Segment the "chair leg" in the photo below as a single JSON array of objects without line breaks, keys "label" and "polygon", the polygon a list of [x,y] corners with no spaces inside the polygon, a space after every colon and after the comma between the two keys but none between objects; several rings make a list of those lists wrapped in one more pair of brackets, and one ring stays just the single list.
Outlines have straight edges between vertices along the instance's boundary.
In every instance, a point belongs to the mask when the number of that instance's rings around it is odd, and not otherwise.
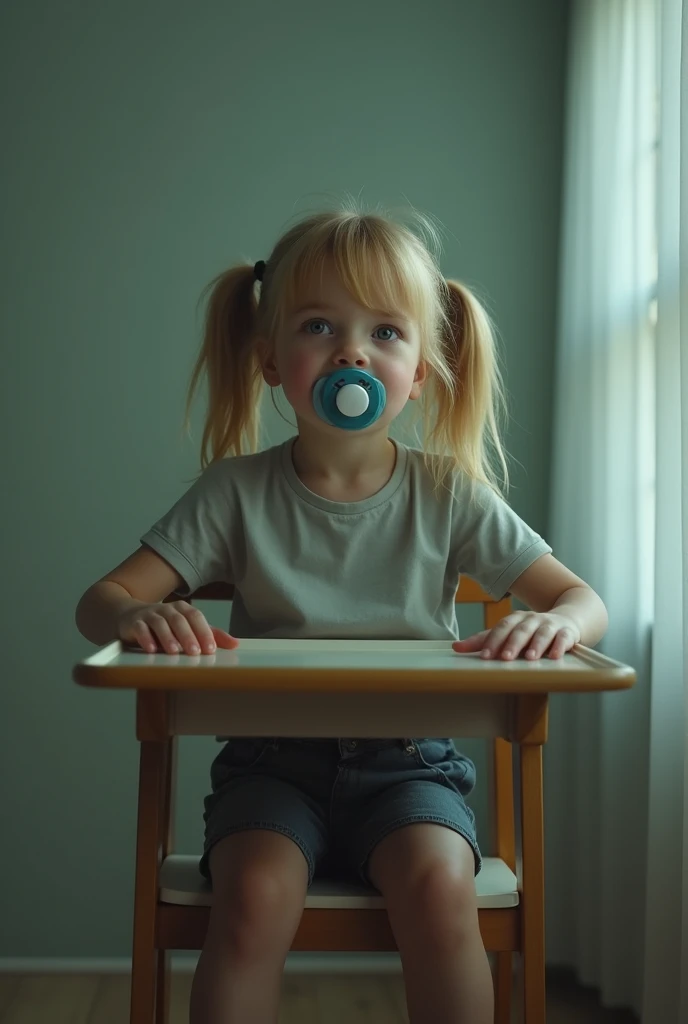
[{"label": "chair leg", "polygon": [[159,952],[156,947],[156,915],[158,895],[159,855],[163,840],[162,792],[168,769],[169,744],[165,742],[140,741],[139,793],[134,910],[134,927],[132,957],[130,1024],[158,1024],[165,1018],[156,1016],[156,991],[159,974]]},{"label": "chair leg", "polygon": [[521,747],[522,870],[523,874],[522,911],[522,959],[524,1020],[525,1024],[545,1024],[546,1006],[545,979],[544,855],[543,796],[543,778],[542,745],[525,743]]},{"label": "chair leg", "polygon": [[132,971],[131,1011],[130,1024],[168,1024],[170,1003],[171,975],[168,952],[163,950],[152,950],[152,956],[146,956],[144,960],[139,954]]},{"label": "chair leg", "polygon": [[494,1020],[495,1024],[510,1024],[513,986],[512,975],[512,955],[510,951],[496,953],[497,959],[495,977],[495,1005]]},{"label": "chair leg", "polygon": [[153,947],[147,948],[135,949],[132,961],[130,1016],[130,1024],[157,1024],[156,1017],[156,998],[157,952]]},{"label": "chair leg", "polygon": [[155,1024],[168,1024],[170,1008],[170,999],[171,979],[170,958],[168,950],[157,950],[156,982],[156,999]]}]

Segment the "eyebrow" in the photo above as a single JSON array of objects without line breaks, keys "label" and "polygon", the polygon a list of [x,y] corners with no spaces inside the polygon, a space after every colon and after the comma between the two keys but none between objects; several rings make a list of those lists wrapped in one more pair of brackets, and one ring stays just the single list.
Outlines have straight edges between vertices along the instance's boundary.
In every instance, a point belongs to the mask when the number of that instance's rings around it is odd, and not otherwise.
[{"label": "eyebrow", "polygon": [[[317,303],[311,302],[301,307],[292,313],[293,316],[298,316],[310,310],[320,310],[324,311],[337,312],[337,308],[325,303]],[[371,310],[371,315],[380,316],[387,318],[402,320],[408,324],[412,321],[404,315],[398,312],[393,312],[381,310]]]}]

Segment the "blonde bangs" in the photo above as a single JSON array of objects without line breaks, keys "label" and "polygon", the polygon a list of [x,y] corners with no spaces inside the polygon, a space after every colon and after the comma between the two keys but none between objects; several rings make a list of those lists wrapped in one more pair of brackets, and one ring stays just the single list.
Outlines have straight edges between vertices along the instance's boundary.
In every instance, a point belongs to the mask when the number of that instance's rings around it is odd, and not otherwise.
[{"label": "blonde bangs", "polygon": [[399,227],[372,215],[344,217],[339,214],[315,218],[281,258],[276,268],[270,291],[280,297],[272,313],[269,332],[273,336],[280,330],[289,311],[306,298],[309,286],[321,281],[326,261],[331,260],[343,285],[358,304],[365,308],[383,311],[393,317],[396,312],[418,323],[424,350],[428,339],[437,329],[437,289],[443,280],[422,247],[411,233],[400,232]]}]

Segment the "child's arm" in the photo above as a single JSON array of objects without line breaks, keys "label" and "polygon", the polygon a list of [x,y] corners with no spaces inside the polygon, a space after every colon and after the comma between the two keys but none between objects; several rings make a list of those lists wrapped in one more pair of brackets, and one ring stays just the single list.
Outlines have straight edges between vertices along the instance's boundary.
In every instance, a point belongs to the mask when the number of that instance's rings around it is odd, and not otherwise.
[{"label": "child's arm", "polygon": [[505,617],[492,630],[485,630],[464,640],[454,642],[452,646],[456,652],[465,653],[482,649],[482,656],[488,658],[499,654],[502,658],[517,657],[524,649],[528,658],[538,658],[548,650],[550,658],[559,658],[577,642],[592,648],[604,635],[608,626],[608,617],[605,605],[595,591],[549,553],[537,558],[510,586],[510,592],[530,608],[530,612],[516,611]]},{"label": "child's arm", "polygon": [[142,545],[139,549],[89,588],[80,599],[75,615],[77,628],[88,639],[97,644],[104,644],[118,638],[118,622],[123,614],[134,607],[160,602],[179,587],[184,581],[176,570],[152,550]]},{"label": "child's arm", "polygon": [[118,639],[137,644],[147,651],[154,652],[159,644],[166,653],[208,654],[215,652],[216,646],[233,649],[239,642],[223,630],[209,625],[201,611],[184,601],[163,603],[163,598],[174,592],[185,582],[179,573],[157,553],[143,546],[86,591],[80,600],[76,610],[76,625],[82,635],[98,645]]},{"label": "child's arm", "polygon": [[121,585],[113,581],[101,580],[91,586],[82,596],[76,609],[75,620],[80,633],[94,644],[101,645],[118,638],[118,624],[121,617],[126,611],[138,605],[142,607],[147,603],[133,598]]}]

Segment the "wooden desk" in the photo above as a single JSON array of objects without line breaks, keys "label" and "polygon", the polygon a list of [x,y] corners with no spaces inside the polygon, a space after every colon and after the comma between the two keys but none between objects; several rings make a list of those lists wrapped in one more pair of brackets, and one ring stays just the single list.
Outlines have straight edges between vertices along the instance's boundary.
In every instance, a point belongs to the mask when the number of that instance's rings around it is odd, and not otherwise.
[{"label": "wooden desk", "polygon": [[72,671],[75,682],[91,688],[136,689],[141,697],[164,694],[171,731],[166,735],[266,735],[330,737],[482,736],[498,734],[518,742],[517,716],[526,706],[541,705],[550,692],[590,692],[630,688],[637,678],[632,668],[580,644],[559,659],[482,660],[479,655],[454,653],[450,641],[404,640],[242,640],[235,650],[195,656],[146,653],[115,641],[78,663]]}]

